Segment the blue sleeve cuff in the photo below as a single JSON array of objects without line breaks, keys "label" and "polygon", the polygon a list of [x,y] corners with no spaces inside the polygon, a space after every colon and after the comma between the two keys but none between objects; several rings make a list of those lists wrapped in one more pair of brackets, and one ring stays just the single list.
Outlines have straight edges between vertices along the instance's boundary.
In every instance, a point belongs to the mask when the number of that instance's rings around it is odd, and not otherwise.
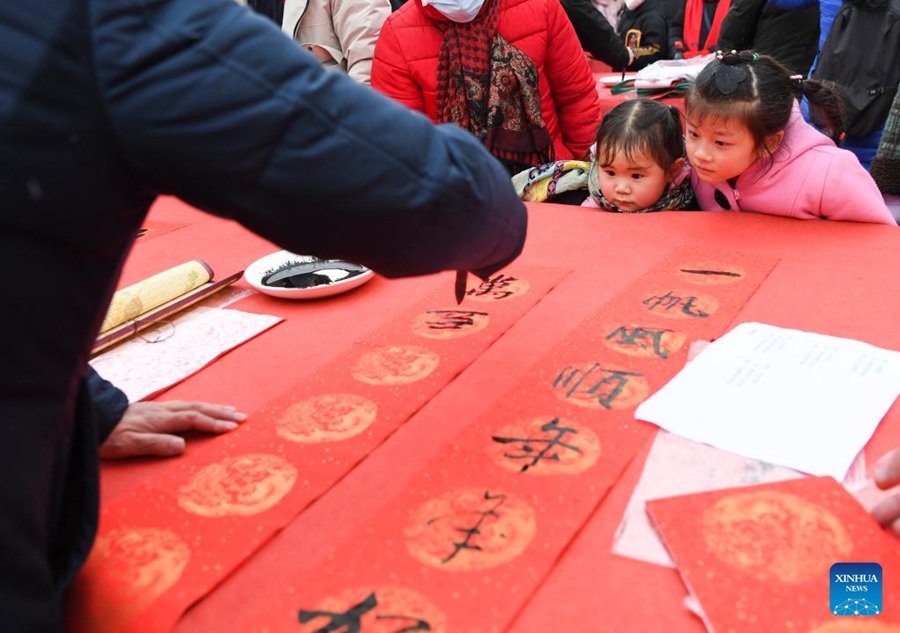
[{"label": "blue sleeve cuff", "polygon": [[88,370],[84,379],[85,385],[90,396],[98,429],[99,440],[102,445],[113,429],[123,416],[129,404],[125,393],[100,376],[92,367],[88,366]]}]

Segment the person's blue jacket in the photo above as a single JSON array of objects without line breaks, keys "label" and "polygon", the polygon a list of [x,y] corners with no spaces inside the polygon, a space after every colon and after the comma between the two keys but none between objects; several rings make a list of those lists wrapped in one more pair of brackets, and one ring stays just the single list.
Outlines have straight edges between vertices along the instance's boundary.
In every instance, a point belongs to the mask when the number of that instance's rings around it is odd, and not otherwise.
[{"label": "person's blue jacket", "polygon": [[517,256],[525,238],[526,212],[505,171],[468,132],[449,126],[438,126],[339,73],[324,71],[316,59],[283,35],[275,24],[230,0],[31,0],[0,3],[0,264],[6,300],[0,323],[6,337],[0,378],[0,628],[11,631],[63,630],[63,593],[85,559],[97,528],[98,494],[96,399],[85,382],[88,358],[126,256],[151,203],[161,193],[179,196],[190,204],[238,222],[288,250],[360,262],[391,278],[458,268],[490,273]]},{"label": "person's blue jacket", "polygon": [[[846,137],[841,144],[842,148],[852,151],[866,169],[870,168],[871,163],[875,156],[883,131],[883,126],[870,134],[860,137]],[[841,7],[843,0],[777,0],[781,3],[796,3],[800,6],[806,6],[816,1],[820,7],[820,29],[818,45],[818,51],[821,52],[834,20]],[[811,121],[808,101],[803,99],[801,106],[804,117],[807,121]],[[814,61],[808,76],[812,76],[816,65]]]}]

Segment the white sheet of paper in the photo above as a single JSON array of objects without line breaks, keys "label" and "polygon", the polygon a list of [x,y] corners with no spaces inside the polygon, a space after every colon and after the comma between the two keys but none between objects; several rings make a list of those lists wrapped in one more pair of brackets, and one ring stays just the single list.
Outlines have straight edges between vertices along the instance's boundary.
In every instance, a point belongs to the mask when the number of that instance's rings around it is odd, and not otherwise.
[{"label": "white sheet of paper", "polygon": [[647,500],[681,495],[725,488],[773,482],[800,477],[802,474],[790,469],[747,458],[709,446],[688,440],[661,430],[655,437],[640,477],[625,510],[611,549],[615,554],[651,563],[674,568],[675,565],[647,516],[644,506]]},{"label": "white sheet of paper", "polygon": [[813,475],[830,475],[840,482],[900,392],[900,352],[882,349],[862,342],[756,323],[742,323],[711,344],[661,389],[638,406],[634,417],[653,423],[683,437],[755,459],[792,468]]},{"label": "white sheet of paper", "polygon": [[192,375],[223,354],[283,320],[281,317],[249,313],[231,309],[196,307],[183,313],[172,321],[147,330],[93,358],[90,363],[101,376],[125,392],[130,403],[150,397]]}]

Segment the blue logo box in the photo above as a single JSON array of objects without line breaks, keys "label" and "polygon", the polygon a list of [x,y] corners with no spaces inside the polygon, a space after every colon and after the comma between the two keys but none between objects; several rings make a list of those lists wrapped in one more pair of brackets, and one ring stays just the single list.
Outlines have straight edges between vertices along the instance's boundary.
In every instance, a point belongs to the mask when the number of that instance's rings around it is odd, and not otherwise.
[{"label": "blue logo box", "polygon": [[882,614],[883,578],[881,565],[876,563],[847,562],[833,564],[830,570],[830,610],[833,615],[840,616],[876,616]]}]

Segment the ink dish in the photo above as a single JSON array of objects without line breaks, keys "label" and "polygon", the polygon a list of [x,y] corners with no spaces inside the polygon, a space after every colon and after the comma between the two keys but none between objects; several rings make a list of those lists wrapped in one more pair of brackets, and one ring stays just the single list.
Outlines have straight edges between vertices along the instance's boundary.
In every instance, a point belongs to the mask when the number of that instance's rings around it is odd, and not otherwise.
[{"label": "ink dish", "polygon": [[364,266],[340,260],[325,260],[309,255],[300,255],[287,251],[278,251],[256,261],[247,267],[243,276],[251,286],[262,293],[275,297],[295,299],[312,299],[334,295],[349,291],[367,282],[374,276],[374,272]]}]

